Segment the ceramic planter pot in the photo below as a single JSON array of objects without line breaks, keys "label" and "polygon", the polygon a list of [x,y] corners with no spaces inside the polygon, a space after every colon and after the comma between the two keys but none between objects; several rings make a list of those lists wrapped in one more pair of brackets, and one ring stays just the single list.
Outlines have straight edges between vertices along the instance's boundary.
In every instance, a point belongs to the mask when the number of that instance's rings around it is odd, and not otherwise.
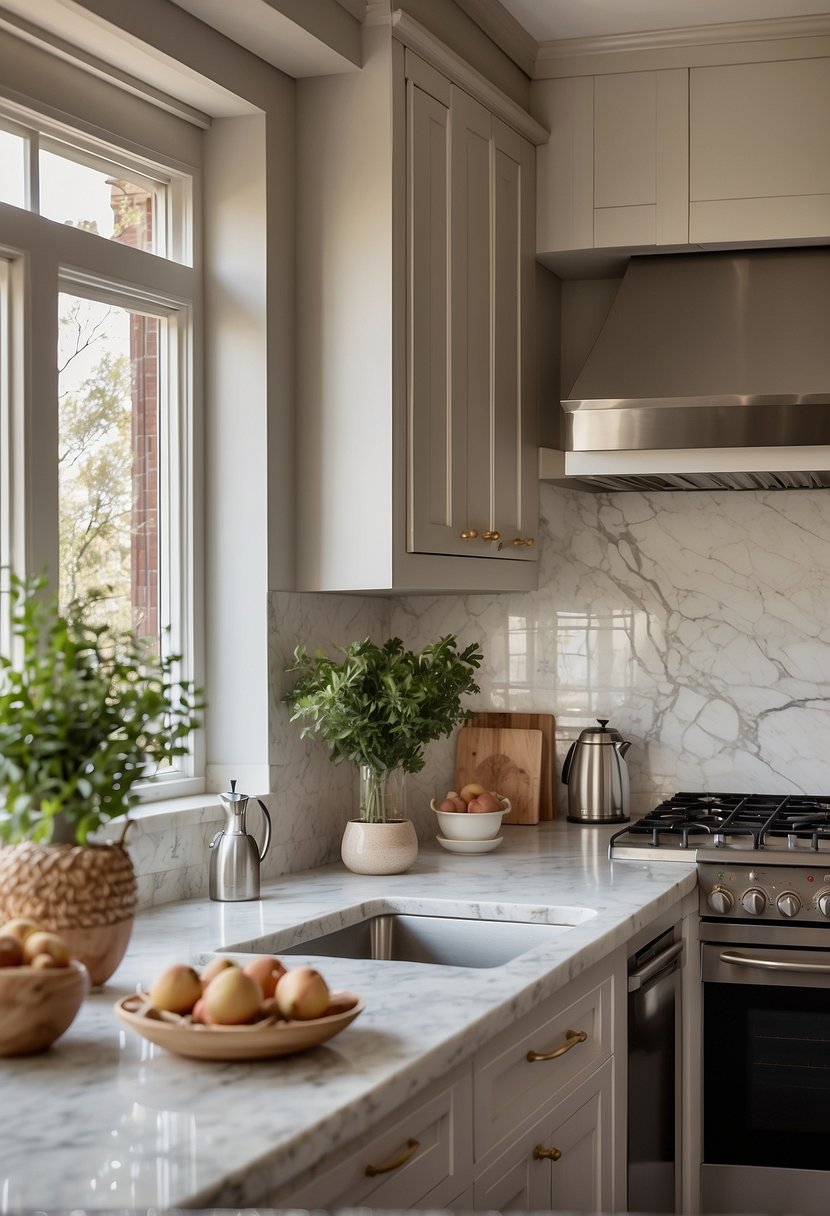
[{"label": "ceramic planter pot", "polygon": [[122,846],[115,844],[89,845],[46,845],[27,841],[0,848],[0,921],[27,916],[63,936],[72,956],[86,965],[92,985],[102,985],[113,973],[121,961],[129,943],[137,900],[136,880],[132,862]]},{"label": "ceramic planter pot", "polygon": [[390,875],[404,872],[414,863],[418,854],[418,841],[414,826],[408,818],[386,822],[369,823],[351,819],[347,824],[341,846],[341,857],[347,868],[358,874]]}]

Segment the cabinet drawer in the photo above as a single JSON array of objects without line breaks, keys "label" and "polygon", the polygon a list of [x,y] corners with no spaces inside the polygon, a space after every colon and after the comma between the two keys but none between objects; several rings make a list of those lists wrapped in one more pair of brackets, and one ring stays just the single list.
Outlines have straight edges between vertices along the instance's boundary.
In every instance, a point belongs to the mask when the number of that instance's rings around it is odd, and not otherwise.
[{"label": "cabinet drawer", "polygon": [[[470,1074],[466,1071],[452,1084],[433,1091],[398,1118],[363,1136],[337,1152],[329,1168],[318,1167],[316,1176],[269,1199],[283,1206],[329,1208],[367,1205],[373,1208],[446,1207],[472,1182],[472,1111]],[[380,1172],[367,1174],[367,1169]]]},{"label": "cabinet drawer", "polygon": [[[507,1029],[476,1056],[474,1071],[475,1114],[474,1144],[476,1161],[480,1159],[506,1136],[514,1134],[523,1123],[545,1107],[563,1096],[563,1090],[592,1071],[612,1054],[612,977],[608,976],[600,981],[586,984],[574,999],[573,987],[557,995],[514,1027]],[[530,1060],[531,1054],[549,1058]]]}]

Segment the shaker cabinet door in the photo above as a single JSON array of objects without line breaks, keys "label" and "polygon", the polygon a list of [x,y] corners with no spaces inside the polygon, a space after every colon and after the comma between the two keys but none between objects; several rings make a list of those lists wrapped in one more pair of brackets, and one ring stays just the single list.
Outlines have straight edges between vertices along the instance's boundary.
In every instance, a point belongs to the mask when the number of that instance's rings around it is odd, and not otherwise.
[{"label": "shaker cabinet door", "polygon": [[533,560],[538,507],[533,353],[535,154],[531,145],[458,87],[447,81],[409,52],[406,58],[407,136],[407,482],[408,548],[411,553]]}]

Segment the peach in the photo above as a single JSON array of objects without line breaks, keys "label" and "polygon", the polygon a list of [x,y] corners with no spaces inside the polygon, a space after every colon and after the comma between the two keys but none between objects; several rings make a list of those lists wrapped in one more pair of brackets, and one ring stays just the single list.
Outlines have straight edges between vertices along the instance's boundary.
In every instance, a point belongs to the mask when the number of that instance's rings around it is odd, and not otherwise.
[{"label": "peach", "polygon": [[214,978],[205,990],[202,1000],[203,1010],[202,1016],[208,1024],[235,1025],[251,1022],[260,1012],[263,997],[260,985],[240,968],[235,967],[226,969]]},{"label": "peach", "polygon": [[69,962],[69,950],[64,940],[57,934],[41,930],[28,935],[23,943],[24,962],[30,965],[35,957],[42,955],[48,955],[52,961],[51,965],[57,967],[66,967]]},{"label": "peach", "polygon": [[233,960],[225,956],[219,956],[209,961],[201,972],[200,978],[204,989],[218,974],[225,970],[239,965]]},{"label": "peach", "polygon": [[8,936],[15,937],[22,944],[28,936],[35,932],[44,931],[44,927],[37,922],[29,918],[15,918],[0,926],[0,936]]},{"label": "peach", "polygon": [[0,968],[7,967],[15,967],[21,965],[23,961],[23,948],[21,943],[18,938],[10,935],[0,936]]},{"label": "peach", "polygon": [[487,792],[484,787],[476,783],[469,783],[464,786],[460,792],[460,797],[467,803]]},{"label": "peach", "polygon": [[501,810],[501,804],[500,800],[485,792],[469,803],[467,811],[477,813],[489,813]]},{"label": "peach", "polygon": [[264,999],[274,997],[276,986],[281,977],[286,973],[286,968],[276,956],[258,956],[246,964],[243,969],[244,973],[252,977],[260,986]]},{"label": "peach", "polygon": [[454,799],[446,798],[439,805],[439,810],[442,812],[451,813],[455,813],[457,809]]},{"label": "peach", "polygon": [[33,969],[40,970],[52,969],[58,967],[51,955],[45,953],[41,953],[34,956],[31,960],[29,964]]},{"label": "peach", "polygon": [[330,998],[329,990],[321,975],[311,967],[302,966],[288,971],[279,981],[276,988],[275,996],[279,1010],[287,1019],[308,1020],[322,1016],[328,1007]]},{"label": "peach", "polygon": [[182,1015],[190,1012],[202,994],[202,984],[199,976],[192,967],[182,964],[173,964],[158,976],[151,987],[148,995],[151,1005],[158,1010],[164,1010]]}]

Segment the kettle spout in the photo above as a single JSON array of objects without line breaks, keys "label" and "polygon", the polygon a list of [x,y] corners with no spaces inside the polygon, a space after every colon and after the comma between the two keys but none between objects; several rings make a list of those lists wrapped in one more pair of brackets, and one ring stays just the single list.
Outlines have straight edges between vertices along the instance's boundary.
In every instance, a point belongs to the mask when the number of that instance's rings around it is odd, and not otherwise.
[{"label": "kettle spout", "polygon": [[615,745],[621,758],[624,758],[631,746],[631,741],[617,741]]}]

